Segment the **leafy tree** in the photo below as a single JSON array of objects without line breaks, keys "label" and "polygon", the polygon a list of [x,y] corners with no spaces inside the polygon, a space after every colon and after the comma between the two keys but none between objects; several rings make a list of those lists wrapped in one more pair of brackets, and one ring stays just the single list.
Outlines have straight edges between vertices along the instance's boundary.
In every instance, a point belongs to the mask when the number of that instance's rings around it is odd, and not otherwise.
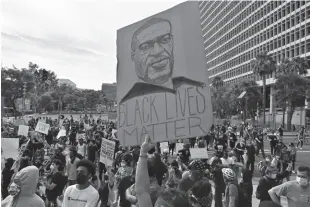
[{"label": "leafy tree", "polygon": [[287,129],[290,130],[291,128],[291,123],[292,117],[297,106],[300,101],[305,99],[310,93],[307,89],[310,87],[309,83],[310,83],[309,79],[308,79],[303,76],[307,74],[307,68],[309,68],[309,64],[306,58],[295,57],[297,58],[283,60],[278,66],[276,75],[277,79],[275,86],[276,91],[275,92],[276,97],[277,101],[277,105],[283,109],[283,118],[282,122],[284,127],[284,114],[287,109]]},{"label": "leafy tree", "polygon": [[35,84],[33,82],[33,77],[26,69],[20,70],[13,66],[13,68],[6,68],[2,67],[1,70],[1,94],[5,99],[5,105],[13,108],[15,116],[16,116],[17,109],[15,103],[18,98],[22,98],[24,95],[24,86],[26,94],[25,92],[26,98],[25,96],[26,99],[30,92],[31,93],[33,89]]},{"label": "leafy tree", "polygon": [[291,128],[291,122],[293,114],[301,99],[303,99],[304,100],[307,90],[310,86],[310,81],[306,78],[294,73],[289,74],[285,75],[280,75],[277,80],[275,86],[275,95],[278,103],[287,109],[287,129],[290,130]]},{"label": "leafy tree", "polygon": [[217,76],[213,78],[212,81],[212,87],[216,89],[217,90],[223,87],[224,83],[220,76]]},{"label": "leafy tree", "polygon": [[[251,80],[245,80],[243,81],[238,83],[232,86],[229,95],[228,99],[231,106],[232,106],[231,111],[233,111],[235,114],[242,110],[245,112],[245,117],[252,117],[250,118],[254,120],[256,115],[257,110],[257,106],[261,106],[262,102],[262,98],[260,90],[258,85],[255,81]],[[237,99],[244,90],[247,94],[241,99]]]},{"label": "leafy tree", "polygon": [[255,59],[251,62],[251,66],[253,71],[253,73],[258,75],[262,78],[263,82],[263,122],[265,125],[265,117],[266,99],[266,76],[276,71],[276,63],[273,59],[272,56],[267,54],[267,52],[263,52],[259,54],[258,54]]}]

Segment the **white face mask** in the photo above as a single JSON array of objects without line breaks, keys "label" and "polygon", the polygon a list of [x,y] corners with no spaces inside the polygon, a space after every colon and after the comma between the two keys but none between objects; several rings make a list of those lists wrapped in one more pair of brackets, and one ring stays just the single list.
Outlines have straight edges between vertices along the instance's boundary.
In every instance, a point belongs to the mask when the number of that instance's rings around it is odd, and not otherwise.
[{"label": "white face mask", "polygon": [[304,186],[308,185],[308,180],[304,178],[302,178],[297,176],[296,179],[297,183],[302,186]]},{"label": "white face mask", "polygon": [[54,170],[54,166],[53,163],[50,167],[50,170],[53,171]]},{"label": "white face mask", "polygon": [[123,161],[121,164],[121,167],[125,167],[126,165]]}]

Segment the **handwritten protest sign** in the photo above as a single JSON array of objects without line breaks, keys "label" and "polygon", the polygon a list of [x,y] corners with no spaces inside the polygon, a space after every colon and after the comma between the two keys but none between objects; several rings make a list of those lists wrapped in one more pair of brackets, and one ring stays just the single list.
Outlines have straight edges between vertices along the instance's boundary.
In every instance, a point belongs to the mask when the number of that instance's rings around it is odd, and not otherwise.
[{"label": "handwritten protest sign", "polygon": [[15,127],[16,126],[25,125],[25,120],[23,119],[15,119],[14,122]]},{"label": "handwritten protest sign", "polygon": [[169,149],[168,142],[161,142],[160,144],[161,152],[165,151],[163,150],[165,149]]},{"label": "handwritten protest sign", "polygon": [[183,149],[183,145],[185,144],[182,143],[176,143],[176,147],[175,150],[176,148],[176,153],[178,153],[178,151]]},{"label": "handwritten protest sign", "polygon": [[208,153],[206,148],[190,148],[191,159],[208,159]]},{"label": "handwritten protest sign", "polygon": [[19,125],[18,134],[19,135],[26,136],[27,137],[28,136],[29,126],[23,125]]},{"label": "handwritten protest sign", "polygon": [[36,127],[35,130],[37,132],[39,132],[47,135],[48,133],[48,129],[49,131],[50,126],[49,124],[41,123],[43,122],[38,122]]},{"label": "handwritten protest sign", "polygon": [[3,152],[2,156],[6,158],[11,158],[16,159],[18,155],[19,139],[20,138],[2,138],[1,141],[1,146],[3,150]]},{"label": "handwritten protest sign", "polygon": [[107,166],[112,166],[113,162],[114,153],[115,147],[115,142],[113,141],[108,140],[103,138],[102,141],[101,149],[100,154],[100,162],[104,163]]},{"label": "handwritten protest sign", "polygon": [[60,137],[66,136],[66,130],[65,129],[61,129],[58,134],[57,137],[58,140]]},{"label": "handwritten protest sign", "polygon": [[[205,136],[208,132],[213,120],[208,74],[206,64],[204,47],[201,30],[200,15],[197,2],[189,1],[123,28],[117,31],[117,78],[118,136],[123,146],[140,145],[143,141],[146,134],[150,136],[154,142],[160,142],[193,137]],[[183,15],[189,13],[192,15]]]}]

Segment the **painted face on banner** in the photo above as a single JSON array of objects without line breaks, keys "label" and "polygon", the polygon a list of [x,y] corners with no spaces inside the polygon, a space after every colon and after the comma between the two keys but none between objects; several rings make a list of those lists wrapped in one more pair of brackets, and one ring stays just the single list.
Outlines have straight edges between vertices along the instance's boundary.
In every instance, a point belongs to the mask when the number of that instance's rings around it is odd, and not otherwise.
[{"label": "painted face on banner", "polygon": [[170,79],[172,74],[174,62],[173,55],[173,42],[170,22],[168,20],[157,19],[151,20],[141,27],[141,31],[137,32],[136,37],[134,34],[133,41],[133,46],[132,59],[135,64],[136,72],[139,78],[148,83],[153,84],[159,85],[164,84]]}]

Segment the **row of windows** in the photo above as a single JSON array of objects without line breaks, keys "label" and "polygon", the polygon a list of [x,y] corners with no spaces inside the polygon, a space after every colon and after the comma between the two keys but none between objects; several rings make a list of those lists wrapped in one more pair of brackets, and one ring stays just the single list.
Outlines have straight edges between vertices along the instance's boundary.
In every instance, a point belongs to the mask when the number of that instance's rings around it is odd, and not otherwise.
[{"label": "row of windows", "polygon": [[241,77],[237,77],[239,78],[234,79],[224,82],[224,86],[230,85],[235,83],[247,80],[253,80],[255,76],[254,74],[249,74]]},{"label": "row of windows", "polygon": [[[218,51],[221,52],[216,54],[221,55],[211,61],[209,61],[209,57],[207,54],[207,62],[209,67],[211,68],[217,65],[222,63],[231,58],[238,55],[243,52],[254,47],[259,44],[268,40],[270,40],[264,44],[264,46],[267,51],[271,51],[283,46],[301,39],[305,37],[306,36],[310,35],[310,23],[306,24],[308,25],[304,25],[295,29],[296,30],[287,30],[287,32],[276,38],[272,39],[268,39],[270,34],[270,38],[274,37],[274,35],[271,35],[272,28],[271,27],[271,31],[268,31],[255,36],[237,47],[234,48],[233,47],[235,43],[231,42],[230,42],[223,47]],[[234,49],[230,49],[230,51],[229,48],[233,48]],[[207,49],[207,53],[208,55],[208,51]]]},{"label": "row of windows", "polygon": [[201,18],[205,19],[209,19],[210,14],[216,9],[216,7],[222,3],[222,1],[215,1],[217,2],[213,3],[211,7],[209,6],[203,7],[201,11],[200,10],[201,14]]},{"label": "row of windows", "polygon": [[[258,16],[247,20],[248,22],[244,28],[252,24],[262,17],[264,17],[280,5],[286,1],[276,1],[270,2],[257,12],[253,15],[254,11],[256,10],[266,2],[264,1],[257,1],[254,3],[244,11],[239,14],[237,13],[243,9],[237,7],[238,12],[231,12],[225,19],[220,22],[216,17],[214,23],[216,26],[212,29],[208,24],[208,28],[212,31],[206,31],[204,34],[206,41],[207,39],[206,46],[218,39],[217,37],[221,36],[224,34],[234,26],[244,19],[249,15],[254,16]],[[268,21],[272,23],[291,13],[304,5],[305,5],[306,1],[294,1],[290,2],[287,2],[287,5],[282,7],[282,11],[280,8],[277,13],[275,11],[275,17],[271,17]],[[234,19],[227,26],[226,24],[230,19]],[[210,37],[216,33],[218,34],[210,38]],[[246,2],[242,2],[242,4],[246,5]],[[205,28],[202,26],[204,33]],[[243,30],[237,30],[239,32]],[[226,14],[225,12],[221,14]],[[223,28],[223,24],[225,27]]]},{"label": "row of windows", "polygon": [[[203,16],[202,15],[201,25],[202,29],[207,33],[212,29],[215,24],[219,24],[222,22],[228,22],[232,16],[230,15],[236,14],[237,10],[241,8],[239,7],[242,7],[242,9],[247,5],[249,5],[245,2],[240,3],[242,4],[238,4],[238,1],[231,1],[229,2],[225,2],[225,5],[219,7],[216,12],[212,13],[208,18],[206,18]],[[227,14],[230,13],[229,15],[224,18],[224,15],[219,15],[222,14]],[[229,3],[229,4],[226,8],[225,6]],[[217,16],[218,17],[214,18],[216,14]],[[237,4],[239,6],[236,7]],[[203,15],[203,13],[200,14]]]},{"label": "row of windows", "polygon": [[[249,51],[244,54],[237,57],[229,61],[224,64],[213,69],[209,71],[209,76],[215,75],[223,71],[230,69],[230,71],[222,73],[224,74],[228,73],[232,73],[231,77],[250,71],[250,69],[246,71],[241,68],[245,65],[246,65],[250,64],[250,60],[252,60],[259,52],[267,50],[267,45],[266,44],[259,47],[258,47],[253,50]],[[304,41],[296,44],[289,47],[284,48],[281,50],[272,52],[272,56],[273,56],[275,61],[278,62],[286,58],[289,58],[299,56],[306,53],[310,52],[310,39],[308,39],[307,42]],[[210,68],[208,64],[207,63],[207,68]],[[233,67],[237,67],[233,69],[232,70]],[[243,66],[241,65],[239,64],[243,64]],[[243,63],[248,62],[245,64]],[[240,71],[238,72],[235,71]]]},{"label": "row of windows", "polygon": [[[230,25],[231,25],[232,22],[234,26],[245,18],[245,13],[249,15],[251,12],[251,8],[256,9],[259,7],[255,8],[255,5],[260,6],[261,6],[261,3],[256,4],[254,3],[247,9],[243,12],[238,15],[236,14],[238,14],[237,10],[241,10],[245,8],[245,7],[252,2],[244,1],[243,1],[229,13],[230,7],[236,6],[237,2],[238,1],[234,1],[234,5],[232,4],[228,6],[221,14],[225,14],[226,16],[221,20],[220,20],[224,15],[216,17],[214,22],[211,22],[209,26],[207,21],[202,25],[202,31],[204,35],[203,36],[207,39],[211,37],[212,35],[219,36],[223,35],[224,34],[229,30],[232,28],[227,26]],[[227,24],[231,19],[232,21],[228,25]],[[260,2],[265,3],[262,1],[257,1]],[[222,26],[225,25],[224,27]]]},{"label": "row of windows", "polygon": [[[254,14],[251,14],[250,18],[247,19],[247,20],[240,24],[238,26],[221,38],[218,37],[222,35],[216,35],[212,37],[205,42],[205,47],[210,47],[213,43],[213,49],[216,48],[216,42],[218,46],[222,43],[232,39],[246,28],[250,27],[249,26],[253,27],[256,22],[256,26],[255,30],[259,31],[265,28],[284,17],[286,17],[282,15],[283,13],[280,8],[278,8],[278,12],[275,12],[272,14],[269,13],[268,16],[264,15],[263,10],[258,11]],[[296,15],[296,20],[294,20],[294,23],[297,24],[305,20],[306,16],[305,11],[304,13],[300,13],[300,15]],[[236,19],[227,25],[226,24],[227,31],[237,24],[235,24]],[[285,7],[281,8],[285,11]],[[207,38],[211,36],[206,35]],[[295,2],[291,3],[289,4],[294,4]],[[286,14],[287,15],[290,13]],[[265,19],[260,19],[263,18]],[[239,22],[241,21],[236,21]]]},{"label": "row of windows", "polygon": [[[224,42],[224,39],[219,42],[211,47],[212,48],[207,48],[208,53],[207,54],[207,59],[210,60],[222,54],[241,42],[250,37],[254,37],[254,45],[258,44],[284,31],[289,31],[287,30],[294,26],[298,25],[306,19],[306,15],[307,15],[307,19],[310,19],[310,7],[306,9],[299,12],[280,22],[276,25],[274,25],[259,35],[254,36],[256,33],[267,27],[268,27],[270,22],[266,24],[266,19],[258,24],[254,25],[254,27],[249,29],[245,31],[241,34],[227,42]],[[257,42],[257,36],[261,36],[260,37]],[[252,39],[251,39],[247,41],[252,41]]]},{"label": "row of windows", "polygon": [[[304,54],[308,51],[305,51],[305,42],[303,42],[301,47],[299,44],[290,47],[285,50],[279,51],[272,54],[273,59],[277,62],[286,58],[291,58],[299,56],[300,54]],[[252,70],[250,64],[251,63],[247,63],[231,70],[225,73],[221,74],[222,75],[224,79],[222,80],[240,75],[246,73]],[[211,75],[215,75],[213,71],[209,71],[210,76]],[[256,80],[260,80],[260,76],[256,77]],[[270,76],[266,78],[271,78],[271,75],[268,75]],[[310,48],[307,49],[309,50],[308,53],[310,50]]]}]

